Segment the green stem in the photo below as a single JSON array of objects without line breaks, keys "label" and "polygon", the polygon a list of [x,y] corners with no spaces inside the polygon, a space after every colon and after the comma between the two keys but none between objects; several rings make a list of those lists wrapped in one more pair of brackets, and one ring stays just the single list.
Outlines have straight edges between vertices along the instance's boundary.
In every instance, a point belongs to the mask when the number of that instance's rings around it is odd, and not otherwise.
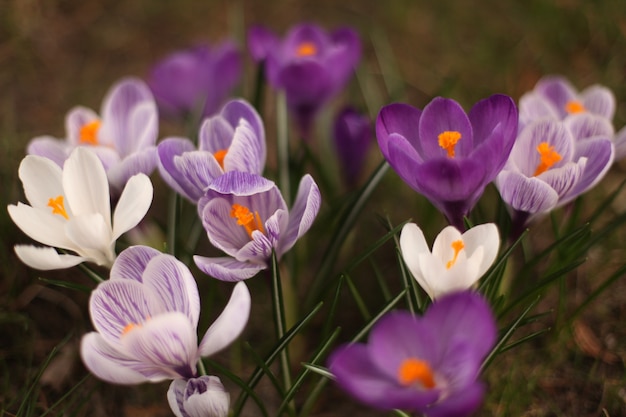
[{"label": "green stem", "polygon": [[291,193],[289,171],[289,159],[288,122],[286,96],[284,91],[278,92],[277,101],[277,148],[278,168],[279,186],[286,204],[289,206],[291,202]]}]

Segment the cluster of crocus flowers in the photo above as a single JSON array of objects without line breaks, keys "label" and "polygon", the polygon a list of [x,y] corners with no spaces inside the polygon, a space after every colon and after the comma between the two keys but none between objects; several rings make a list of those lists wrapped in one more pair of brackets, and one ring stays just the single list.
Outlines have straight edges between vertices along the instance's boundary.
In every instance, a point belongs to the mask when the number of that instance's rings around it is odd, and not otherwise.
[{"label": "cluster of crocus flowers", "polygon": [[[198,345],[197,327],[200,311],[200,302],[197,285],[189,269],[174,257],[148,247],[133,246],[120,253],[111,270],[110,279],[101,283],[92,293],[89,304],[90,314],[96,331],[84,335],[81,344],[81,356],[88,369],[99,378],[112,383],[123,384],[134,384],[167,380],[189,380],[197,377],[197,363],[201,357],[209,356],[223,349],[239,336],[248,321],[250,306],[250,295],[244,283],[237,284],[226,307],[206,332]],[[181,391],[176,385],[174,391]]]},{"label": "cluster of crocus flowers", "polygon": [[[25,157],[19,166],[19,173],[29,205],[21,203],[8,206],[9,215],[19,228],[31,238],[47,246],[42,248],[29,245],[16,245],[15,250],[19,258],[30,267],[45,270],[67,268],[83,262],[92,262],[109,268],[115,259],[115,242],[124,233],[136,226],[143,218],[151,205],[153,194],[152,184],[145,174],[137,174],[129,179],[118,201],[112,220],[110,202],[109,186],[103,165],[91,148],[79,147],[73,151],[61,168],[53,161],[47,158],[31,155]],[[58,248],[72,253],[59,254],[54,248]]]},{"label": "cluster of crocus flowers", "polygon": [[381,318],[372,328],[367,344],[356,343],[341,346],[329,358],[329,368],[341,388],[361,402],[377,409],[388,410],[398,409],[422,414],[431,417],[461,417],[470,415],[481,405],[485,386],[478,380],[481,364],[495,343],[497,334],[495,319],[487,302],[477,293],[467,291],[447,295],[435,301],[421,318],[405,311],[391,312]]},{"label": "cluster of crocus flowers", "polygon": [[328,33],[317,25],[311,24],[299,24],[290,29],[282,40],[266,28],[259,26],[252,27],[248,34],[248,46],[253,59],[265,66],[267,80],[275,89],[284,91],[289,109],[294,116],[301,133],[305,138],[309,135],[313,121],[319,109],[344,87],[358,64],[361,54],[361,45],[357,33],[349,28],[341,28]]},{"label": "cluster of crocus flowers", "polygon": [[241,56],[235,43],[231,41],[226,41],[213,47],[202,45],[174,52],[161,60],[153,67],[148,78],[148,83],[156,99],[162,114],[174,117],[180,117],[186,115],[210,116],[217,111],[222,103],[240,81],[242,70]]},{"label": "cluster of crocus flowers", "polygon": [[85,107],[74,107],[66,116],[66,136],[64,140],[46,136],[36,137],[28,144],[27,153],[48,158],[61,166],[75,147],[87,146],[98,156],[105,168],[111,187],[115,193],[119,192],[130,177],[138,173],[150,174],[156,167],[157,162],[156,149],[156,142],[158,134],[158,114],[153,95],[143,81],[133,78],[126,78],[113,85],[103,100],[100,115]]},{"label": "cluster of crocus flowers", "polygon": [[433,100],[422,110],[400,103],[388,105],[381,109],[376,124],[376,133],[381,151],[391,166],[408,185],[429,199],[446,217],[450,223],[458,229],[464,229],[463,217],[468,215],[482,194],[486,186],[493,180],[504,165],[511,151],[517,133],[518,113],[514,102],[509,96],[494,95],[475,103],[468,115],[456,101],[440,97]]},{"label": "cluster of crocus flowers", "polygon": [[263,122],[254,108],[244,100],[232,100],[225,104],[220,113],[204,120],[199,130],[197,150],[191,139],[171,137],[160,142],[158,146],[159,170],[166,183],[184,197],[195,203],[203,196],[209,184],[216,178],[229,171],[241,171],[260,175],[265,167],[266,153],[265,135]]},{"label": "cluster of crocus flowers", "polygon": [[226,281],[240,281],[251,277],[268,267],[273,251],[279,260],[311,226],[319,210],[321,203],[321,195],[317,185],[310,175],[306,175],[301,179],[294,203],[290,211],[275,183],[263,177],[245,172],[231,171],[216,179],[209,187],[205,196],[201,198],[198,204],[198,212],[211,243],[229,256],[212,258],[194,255],[194,260],[199,269],[212,277]]},{"label": "cluster of crocus flowers", "polygon": [[500,244],[500,240],[498,230],[495,224],[491,223],[474,226],[462,234],[452,226],[448,226],[442,230],[435,240],[431,251],[427,244],[422,230],[415,223],[408,223],[403,227],[400,238],[400,246],[403,259],[412,274],[419,284],[433,301],[448,293],[469,289],[483,276],[496,259]]}]

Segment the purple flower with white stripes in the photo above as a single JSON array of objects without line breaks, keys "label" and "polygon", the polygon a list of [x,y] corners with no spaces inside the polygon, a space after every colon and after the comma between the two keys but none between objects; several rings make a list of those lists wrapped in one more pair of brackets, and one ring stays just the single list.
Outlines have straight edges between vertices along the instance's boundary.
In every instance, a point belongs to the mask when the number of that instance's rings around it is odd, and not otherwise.
[{"label": "purple flower with white stripes", "polygon": [[47,136],[42,136],[32,139],[27,148],[27,154],[42,156],[52,160],[61,167],[76,146],[87,146],[97,155],[104,165],[110,185],[115,192],[120,192],[130,177],[139,173],[150,175],[157,165],[156,144],[158,133],[158,114],[156,104],[150,90],[144,82],[135,78],[126,78],[119,81],[112,86],[103,100],[100,115],[86,107],[75,107],[66,115],[66,138],[62,140]]},{"label": "purple flower with white stripes", "polygon": [[187,380],[179,379],[172,381],[167,394],[168,401],[173,412],[178,417],[224,417],[228,416],[230,398],[229,394],[225,390],[219,378],[215,376],[210,376],[204,375],[196,378],[191,378]]},{"label": "purple flower with white stripes", "polygon": [[253,107],[244,100],[231,100],[223,107],[220,113],[205,120],[200,127],[198,140],[199,144],[197,150],[191,139],[171,137],[160,142],[158,146],[159,172],[167,184],[184,197],[195,203],[203,196],[209,184],[216,178],[229,171],[240,171],[261,175],[264,169],[266,157],[266,145],[263,121]]},{"label": "purple flower with white stripes", "polygon": [[289,210],[277,186],[271,181],[260,176],[243,172],[231,171],[216,179],[209,187],[205,197],[201,198],[198,205],[198,211],[210,242],[229,256],[211,258],[194,255],[194,260],[199,269],[211,276],[224,281],[238,281],[250,278],[267,267],[273,250],[279,258],[292,247],[295,243],[311,226],[320,208],[321,196],[317,185],[309,174],[302,177],[293,207]]},{"label": "purple flower with white stripes", "polygon": [[122,252],[112,266],[110,280],[100,283],[90,296],[90,314],[96,331],[84,335],[81,344],[81,356],[87,368],[100,379],[116,384],[135,384],[173,379],[189,379],[197,376],[196,365],[200,358],[212,355],[229,345],[242,331],[248,320],[250,308],[250,295],[244,283],[237,284],[225,309],[209,328],[198,345],[197,327],[200,311],[200,301],[196,283],[189,269],[174,257],[148,247],[134,246]]}]

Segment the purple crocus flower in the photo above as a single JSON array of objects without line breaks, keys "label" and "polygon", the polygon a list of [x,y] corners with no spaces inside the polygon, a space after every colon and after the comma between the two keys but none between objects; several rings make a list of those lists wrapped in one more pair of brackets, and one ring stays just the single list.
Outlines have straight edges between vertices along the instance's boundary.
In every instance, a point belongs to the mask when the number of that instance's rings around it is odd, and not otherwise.
[{"label": "purple crocus flower", "polygon": [[194,256],[194,260],[199,269],[211,276],[224,281],[240,281],[251,277],[261,270],[266,269],[273,250],[279,258],[292,247],[295,243],[311,226],[320,208],[321,196],[318,187],[310,175],[306,175],[302,178],[293,207],[289,211],[279,190],[273,182],[257,175],[241,172],[231,171],[216,179],[209,187],[205,197],[201,198],[198,204],[198,212],[211,243],[230,256],[213,258]]},{"label": "purple crocus flower", "polygon": [[568,116],[565,120],[545,119],[535,121],[526,126],[520,133],[511,152],[508,162],[497,177],[495,183],[504,201],[517,212],[514,221],[522,227],[531,220],[532,216],[550,211],[569,202],[595,185],[604,175],[610,167],[614,158],[613,127],[606,118],[586,113]]},{"label": "purple crocus flower", "polygon": [[481,296],[473,292],[461,292],[444,296],[434,302],[421,318],[408,312],[398,311],[389,313],[378,321],[371,330],[368,343],[342,345],[329,358],[330,371],[335,375],[337,384],[356,399],[372,407],[383,410],[399,409],[423,414],[430,417],[467,417],[481,405],[485,385],[477,380],[482,361],[491,350],[496,340],[497,330],[495,320],[488,305]]},{"label": "purple crocus flower", "polygon": [[373,135],[372,124],[368,116],[360,113],[350,107],[345,107],[337,116],[333,128],[333,137],[336,151],[346,180],[349,185],[355,185],[362,170]]},{"label": "purple crocus flower", "polygon": [[456,101],[439,97],[430,102],[422,111],[407,104],[392,104],[382,108],[377,119],[376,130],[379,146],[385,158],[403,180],[411,187],[428,198],[447,218],[449,222],[459,230],[464,230],[463,217],[467,215],[481,196],[487,184],[492,181],[505,164],[514,142],[517,131],[517,109],[512,99],[504,95],[494,95],[476,103],[468,115]]},{"label": "purple crocus flower", "polygon": [[216,178],[228,171],[240,171],[261,174],[265,166],[266,154],[266,146],[263,122],[254,108],[243,100],[232,100],[225,104],[220,113],[204,121],[200,127],[197,150],[191,140],[184,138],[166,138],[158,144],[159,171],[169,186],[189,200],[196,203],[204,193],[209,184]]},{"label": "purple crocus flower", "polygon": [[178,417],[227,417],[229,409],[230,397],[218,377],[205,375],[187,380],[179,379],[172,381],[167,394],[168,401],[173,412]]},{"label": "purple crocus flower", "polygon": [[84,336],[81,343],[81,356],[87,368],[100,379],[116,384],[135,384],[173,379],[185,379],[197,377],[196,364],[201,357],[212,355],[227,346],[240,334],[248,320],[250,305],[250,295],[244,283],[236,285],[230,299],[223,312],[209,328],[198,346],[196,330],[200,312],[200,301],[195,280],[186,266],[171,255],[163,254],[149,247],[135,246],[127,249],[120,254],[112,268],[109,281],[101,282],[90,296],[90,314],[96,331]]},{"label": "purple crocus flower", "polygon": [[315,24],[300,24],[291,28],[283,40],[267,29],[260,26],[252,27],[248,34],[248,46],[254,60],[264,63],[268,81],[276,89],[285,91],[288,106],[293,114],[302,135],[307,137],[318,109],[343,88],[352,74],[360,59],[361,53],[361,46],[359,38],[355,31],[349,28],[341,28],[329,33]]},{"label": "purple crocus flower", "polygon": [[52,160],[61,167],[73,149],[78,146],[89,146],[102,162],[107,173],[108,180],[115,192],[120,192],[130,177],[139,173],[150,174],[156,167],[157,162],[156,149],[156,141],[158,133],[158,113],[154,99],[148,87],[141,80],[134,78],[125,78],[114,84],[103,100],[100,115],[85,107],[75,107],[66,115],[66,140],[60,140],[47,135],[33,138],[26,149],[28,154],[46,157]]},{"label": "purple crocus flower", "polygon": [[198,114],[202,116],[208,116],[216,112],[224,100],[239,82],[241,77],[242,67],[241,57],[238,49],[234,42],[226,41],[212,48],[207,45],[200,45],[187,49],[176,51],[158,62],[153,68],[148,79],[148,83],[154,94],[162,114],[178,117],[188,114]]}]

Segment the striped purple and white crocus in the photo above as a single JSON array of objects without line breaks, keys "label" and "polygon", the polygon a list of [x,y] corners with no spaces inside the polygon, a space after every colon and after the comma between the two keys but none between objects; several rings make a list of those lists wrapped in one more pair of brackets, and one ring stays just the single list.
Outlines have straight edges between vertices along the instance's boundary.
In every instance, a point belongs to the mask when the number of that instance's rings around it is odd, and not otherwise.
[{"label": "striped purple and white crocus", "polygon": [[293,207],[289,210],[280,192],[275,183],[261,176],[243,172],[231,171],[216,179],[209,187],[205,196],[199,200],[198,212],[211,243],[229,256],[212,258],[194,255],[194,260],[199,269],[212,277],[226,281],[238,281],[250,278],[258,272],[267,268],[273,250],[280,259],[311,226],[320,208],[321,198],[318,186],[310,175],[305,175],[301,180]]},{"label": "striped purple and white crocus", "polygon": [[200,358],[212,355],[229,345],[242,331],[248,320],[250,308],[250,294],[244,283],[237,284],[225,309],[210,327],[198,345],[197,327],[200,311],[200,301],[196,283],[189,269],[174,257],[145,246],[133,246],[121,252],[111,270],[110,279],[102,283],[92,292],[90,300],[90,313],[95,330],[83,336],[81,344],[81,356],[87,368],[100,379],[116,384],[135,384],[165,380],[188,379],[197,377],[196,365]]},{"label": "striped purple and white crocus", "polygon": [[216,178],[228,171],[242,171],[260,175],[264,171],[266,156],[266,145],[263,121],[253,107],[244,100],[232,100],[225,104],[220,113],[204,120],[200,128],[198,138],[198,149],[188,138],[170,137],[160,142],[158,148],[159,170],[166,183],[177,192],[189,200],[195,203],[203,196],[209,184]]}]

